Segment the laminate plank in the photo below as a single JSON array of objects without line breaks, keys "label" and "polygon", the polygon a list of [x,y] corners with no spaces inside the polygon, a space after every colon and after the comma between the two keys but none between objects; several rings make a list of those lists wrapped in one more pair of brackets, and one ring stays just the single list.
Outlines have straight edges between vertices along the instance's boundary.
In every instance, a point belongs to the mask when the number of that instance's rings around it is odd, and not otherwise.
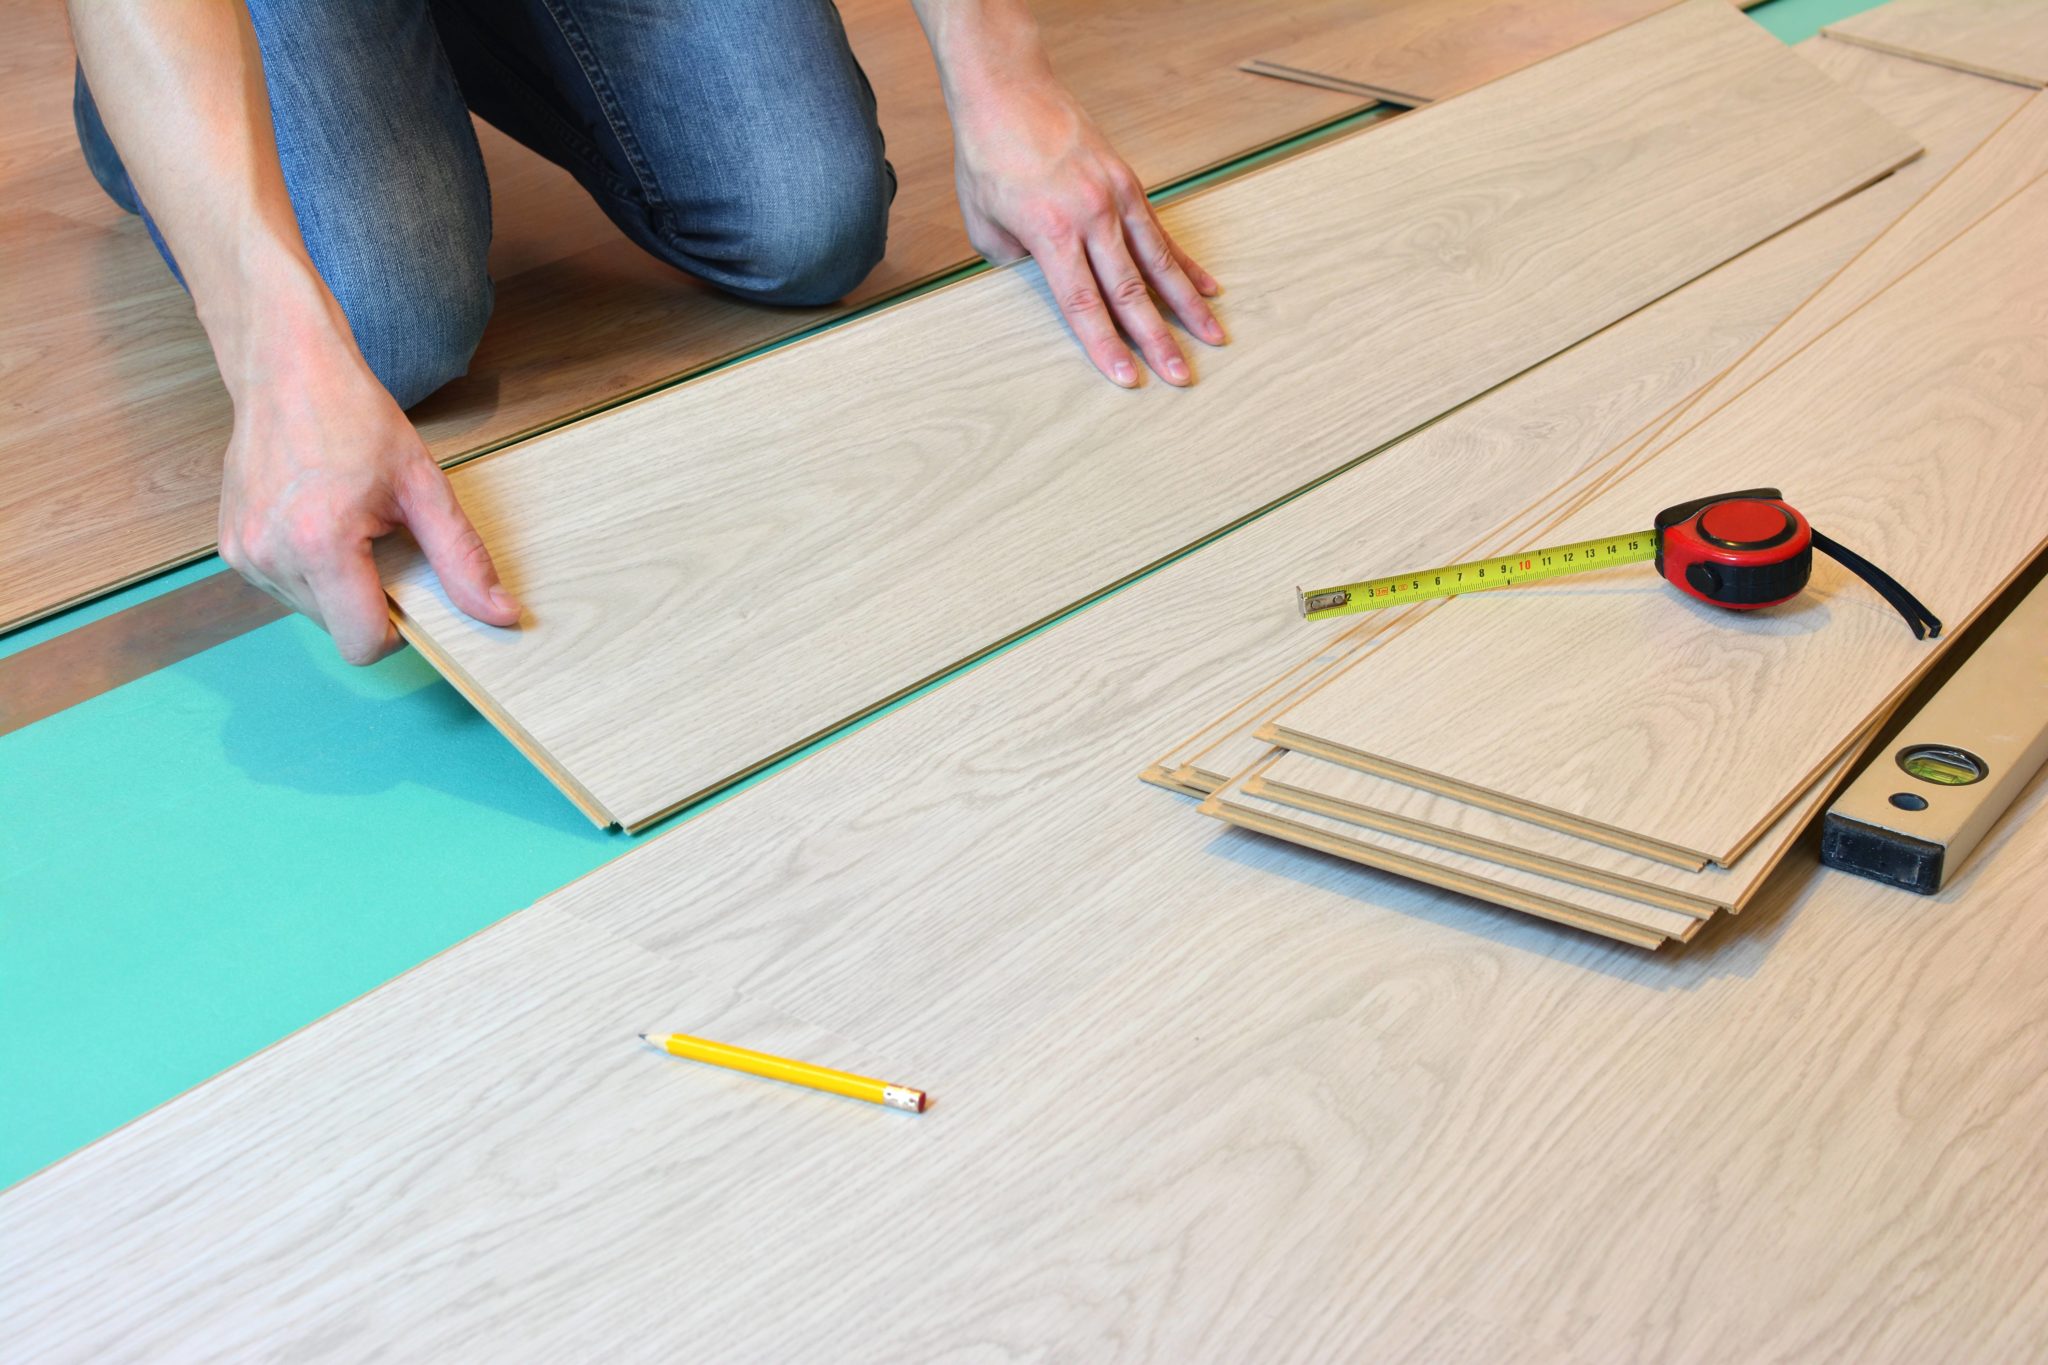
[{"label": "laminate plank", "polygon": [[[1205,191],[1166,210],[1173,231],[1233,285],[1235,345],[1203,356],[1200,385],[1124,392],[1103,384],[1065,340],[1026,325],[1045,306],[1034,266],[996,271],[458,470],[455,487],[531,617],[514,631],[481,626],[453,610],[419,557],[395,546],[382,561],[404,631],[547,758],[546,770],[635,828],[1292,493],[1636,309],[1914,155],[1914,144],[1716,0],[1695,0],[1492,86]],[[1518,112],[1537,103],[1553,111],[1540,125]],[[960,337],[987,339],[963,356]]]},{"label": "laminate plank", "polygon": [[[1644,312],[1666,315],[1683,331],[1665,333],[1643,324],[1630,343],[1643,349],[1634,368],[1624,350],[1604,387],[1622,393],[1643,374],[1679,376],[1663,367],[1693,358],[1716,377],[1656,416],[1653,394],[1642,392],[1642,429],[1597,460],[1589,456],[1572,484],[1516,515],[1492,538],[1397,551],[1386,546],[1309,581],[1340,581],[1409,564],[1454,562],[1539,544],[1569,509],[1712,412],[2000,201],[2009,186],[2048,166],[2048,105],[2010,86],[1815,38],[1794,49],[1859,98],[1884,109],[1926,146],[1926,154],[1894,174],[1703,277]],[[1322,681],[1381,635],[1418,620],[1404,612],[1367,618],[1332,639],[1322,650],[1157,760],[1153,776],[1205,794],[1252,764],[1270,745],[1255,734],[1272,714]],[[1520,506],[1527,494],[1509,494],[1504,484],[1502,506]],[[1613,330],[1638,327],[1632,318]]]},{"label": "laminate plank", "polygon": [[1886,4],[1850,17],[1823,29],[1825,36],[1990,77],[2040,88],[2048,85],[2048,9],[2034,0],[1894,0]]},{"label": "laminate plank", "polygon": [[[221,461],[232,412],[191,308],[140,229],[97,190],[79,159],[70,125],[71,58],[60,5],[21,6],[0,84],[16,114],[0,153],[5,192],[0,224],[0,405],[11,418],[0,438],[0,631],[211,552]],[[478,133],[493,186],[497,309],[469,373],[412,413],[430,448],[445,464],[831,319],[973,259],[953,198],[951,144],[934,71],[910,7],[897,0],[848,0],[848,32],[878,91],[884,131],[900,180],[887,259],[844,307],[813,310],[766,309],[731,300],[650,259],[617,233],[565,174],[481,124]],[[1037,8],[1055,64],[1148,185],[1166,184],[1359,109],[1360,98],[1253,79],[1228,68],[1248,44],[1289,40],[1302,21],[1289,7],[1243,6],[1224,0],[1040,0]]]},{"label": "laminate plank", "polygon": [[1420,106],[1453,96],[1609,33],[1669,6],[1674,0],[1591,0],[1564,6],[1536,0],[1379,0],[1347,8],[1306,38],[1244,62],[1243,70],[1333,89],[1349,90],[1403,105]]},{"label": "laminate plank", "polygon": [[1221,796],[1254,798],[1320,817],[1310,828],[1327,835],[1326,819],[1351,825],[1344,836],[1356,845],[1480,882],[1498,880],[1492,866],[1515,869],[1539,880],[1514,879],[1500,884],[1618,919],[1609,907],[1579,900],[1556,882],[1600,891],[1702,918],[1721,912],[1740,912],[1835,793],[1867,744],[1868,730],[1731,866],[1688,871],[1343,765],[1287,751],[1228,785]]},{"label": "laminate plank", "polygon": [[[1887,186],[1917,170],[1922,194],[1899,218],[1786,318],[1782,324],[1692,400],[1673,422],[1644,445],[1645,459],[1749,387],[2011,196],[2015,189],[2048,172],[2048,96],[2021,94],[2007,118],[1961,161],[1921,167],[1921,162],[1887,181]],[[1830,52],[1875,51],[1816,42],[1801,46],[1825,62]],[[1978,78],[1969,93],[1977,97],[2002,87]],[[1896,71],[1911,59],[1895,58],[1889,63]]]},{"label": "laminate plank", "polygon": [[[1462,598],[1282,714],[1273,730],[1283,744],[1292,733],[1507,800],[1731,861],[1858,729],[1938,657],[1945,643],[1914,641],[1888,607],[1839,566],[1818,556],[1810,589],[1785,607],[1737,616],[1676,596],[1653,575],[1625,573]],[[2036,453],[2048,422],[2048,274],[2025,245],[2048,231],[2048,180],[2038,180],[1565,522],[1561,540],[1622,528],[1701,489],[1779,483],[1818,526],[1895,572],[1957,632],[2041,546],[2048,494]],[[1474,691],[1484,679],[1518,678],[1512,697]],[[1714,784],[1670,783],[1671,772],[1716,772]],[[1570,668],[1559,668],[1558,641],[1570,641]],[[1373,698],[1370,716],[1358,711],[1361,688]]]},{"label": "laminate plank", "polygon": [[1654,950],[1668,940],[1690,938],[1704,920],[1702,915],[1659,907],[1631,897],[1572,884],[1498,862],[1459,853],[1420,840],[1362,826],[1355,821],[1305,809],[1298,803],[1282,802],[1261,788],[1264,774],[1285,751],[1275,749],[1266,759],[1215,792],[1196,809],[1203,815],[1440,888]]},{"label": "laminate plank", "polygon": [[[1243,71],[1412,106],[1431,103],[1516,71],[1667,7],[1673,0],[1594,0],[1566,5],[1534,0],[1367,0],[1318,11],[1304,22],[1312,31],[1297,42],[1239,63]],[[1762,0],[1734,0],[1740,9],[1749,9]]]}]

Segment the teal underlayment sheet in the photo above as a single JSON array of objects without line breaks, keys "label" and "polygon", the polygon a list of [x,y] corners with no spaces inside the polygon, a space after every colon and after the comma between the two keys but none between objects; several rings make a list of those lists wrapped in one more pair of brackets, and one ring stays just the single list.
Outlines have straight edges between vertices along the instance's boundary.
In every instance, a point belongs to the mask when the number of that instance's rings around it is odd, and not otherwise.
[{"label": "teal underlayment sheet", "polygon": [[[343,666],[318,630],[298,618],[278,622],[0,738],[0,1188],[23,1178],[616,856],[641,840],[596,831],[526,760],[410,650],[365,671]],[[1769,0],[1750,14],[1787,42],[1811,36],[1821,25],[1870,7],[1869,0]],[[212,560],[0,640],[4,655],[220,567]]]}]

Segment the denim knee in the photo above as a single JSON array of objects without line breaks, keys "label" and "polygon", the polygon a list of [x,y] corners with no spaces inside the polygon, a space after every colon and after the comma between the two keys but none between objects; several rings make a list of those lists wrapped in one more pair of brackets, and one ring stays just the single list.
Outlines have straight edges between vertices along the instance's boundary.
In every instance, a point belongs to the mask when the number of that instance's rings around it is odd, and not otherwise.
[{"label": "denim knee", "polygon": [[741,230],[739,258],[728,265],[729,288],[760,301],[781,305],[816,306],[832,303],[850,294],[883,258],[894,173],[882,163],[848,168],[846,173],[812,179],[794,179],[757,185],[749,196],[748,221]]},{"label": "denim knee", "polygon": [[409,408],[445,384],[465,374],[493,309],[493,286],[485,269],[452,269],[426,290],[394,289],[366,281],[358,274],[329,280],[361,353],[371,370],[402,408]]}]

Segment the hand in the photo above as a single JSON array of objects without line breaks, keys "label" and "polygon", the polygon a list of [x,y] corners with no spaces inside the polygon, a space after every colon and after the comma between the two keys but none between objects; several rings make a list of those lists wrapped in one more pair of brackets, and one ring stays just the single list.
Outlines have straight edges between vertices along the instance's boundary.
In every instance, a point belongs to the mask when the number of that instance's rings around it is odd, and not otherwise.
[{"label": "hand", "polygon": [[488,552],[414,428],[361,359],[350,338],[309,338],[303,334],[272,350],[262,377],[236,388],[235,422],[227,457],[219,521],[222,558],[250,581],[322,625],[348,663],[371,664],[400,645],[371,552],[372,540],[408,526],[456,606],[476,619],[502,626],[517,624],[520,607],[499,582]]},{"label": "hand", "polygon": [[1136,342],[1153,372],[1177,387],[1192,382],[1184,353],[1154,300],[1155,293],[1190,332],[1215,346],[1227,339],[1205,300],[1221,291],[1215,279],[1174,242],[1156,217],[1140,183],[1085,112],[1048,70],[1041,75],[992,83],[956,106],[956,174],[960,203],[973,246],[997,264],[1030,255],[1038,262],[1061,312],[1098,370],[1121,386],[1134,387],[1139,379],[1132,354],[1118,330]]}]

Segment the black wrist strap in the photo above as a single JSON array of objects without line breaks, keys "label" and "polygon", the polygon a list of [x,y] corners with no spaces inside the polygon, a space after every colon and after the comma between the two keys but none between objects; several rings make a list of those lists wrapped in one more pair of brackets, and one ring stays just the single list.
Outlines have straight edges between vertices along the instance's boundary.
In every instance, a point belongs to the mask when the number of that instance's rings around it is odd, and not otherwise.
[{"label": "black wrist strap", "polygon": [[1861,578],[1899,612],[1912,630],[1916,639],[1939,637],[1943,625],[1927,608],[1895,579],[1864,558],[1813,528],[1811,532],[1812,544]]}]

